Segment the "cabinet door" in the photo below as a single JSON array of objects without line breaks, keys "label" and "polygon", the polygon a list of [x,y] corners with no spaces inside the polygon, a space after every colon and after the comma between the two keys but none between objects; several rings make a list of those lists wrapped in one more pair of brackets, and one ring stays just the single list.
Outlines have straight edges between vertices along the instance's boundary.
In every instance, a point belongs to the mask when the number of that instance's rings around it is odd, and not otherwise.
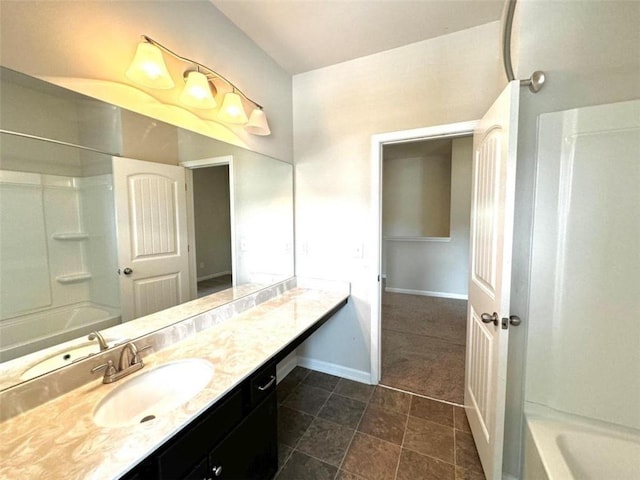
[{"label": "cabinet door", "polygon": [[272,478],[277,469],[277,403],[275,393],[271,393],[263,402],[240,423],[210,455],[209,460],[210,476],[215,479],[240,480],[260,480]]},{"label": "cabinet door", "polygon": [[243,393],[239,390],[234,393],[219,406],[204,414],[189,426],[175,439],[170,442],[155,458],[154,463],[157,474],[154,478],[162,480],[173,480],[184,477],[187,472],[193,472],[194,466],[199,464],[202,458],[206,458],[209,452],[241,421],[243,413]]}]

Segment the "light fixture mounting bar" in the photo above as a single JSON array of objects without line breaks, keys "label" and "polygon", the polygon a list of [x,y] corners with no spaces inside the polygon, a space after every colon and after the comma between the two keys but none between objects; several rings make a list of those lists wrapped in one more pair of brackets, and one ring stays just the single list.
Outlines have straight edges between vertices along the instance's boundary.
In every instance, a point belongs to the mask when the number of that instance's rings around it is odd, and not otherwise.
[{"label": "light fixture mounting bar", "polygon": [[258,108],[262,110],[263,106],[250,98],[234,84],[221,74],[202,64],[193,60],[182,56],[176,53],[165,46],[146,35],[141,35],[143,40],[157,47],[168,54],[186,63],[189,63],[195,65],[199,68],[205,70],[207,74],[207,79],[210,76],[220,79],[230,86],[234,92],[238,93],[245,99],[256,106]]}]

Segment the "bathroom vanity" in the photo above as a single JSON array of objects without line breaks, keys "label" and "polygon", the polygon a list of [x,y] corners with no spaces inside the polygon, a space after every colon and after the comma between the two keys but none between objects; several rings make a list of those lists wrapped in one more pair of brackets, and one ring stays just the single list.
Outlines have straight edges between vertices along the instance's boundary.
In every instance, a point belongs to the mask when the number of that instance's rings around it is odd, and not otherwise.
[{"label": "bathroom vanity", "polygon": [[[304,285],[299,282],[271,295],[262,292],[218,308],[227,317],[214,319],[217,308],[134,340],[139,350],[151,344],[141,355],[145,365],[141,370],[111,384],[103,384],[100,378],[88,373],[106,359],[117,358],[121,347],[112,348],[101,358],[90,357],[73,366],[80,372],[87,372],[87,382],[39,405],[22,408],[21,402],[28,398],[59,390],[71,368],[66,368],[29,381],[16,388],[2,391],[2,410],[13,408],[17,413],[0,423],[0,458],[0,478],[157,479],[271,479],[277,470],[277,426],[276,365],[346,304],[349,296],[349,288],[323,289],[314,284]],[[174,407],[155,410],[127,415],[146,394],[146,389],[130,402],[126,402],[129,385],[148,385],[138,380],[150,377],[167,366],[186,362],[203,362],[212,366],[213,373],[190,398]],[[106,401],[119,396],[125,399],[116,410],[99,421],[97,416]],[[149,393],[163,388],[163,384],[156,384]],[[182,386],[191,381],[181,378]]]},{"label": "bathroom vanity", "polygon": [[230,392],[194,420],[181,432],[146,459],[124,478],[128,480],[183,479],[253,479],[260,480],[273,478],[277,470],[277,421],[276,374],[275,361],[270,363]]}]

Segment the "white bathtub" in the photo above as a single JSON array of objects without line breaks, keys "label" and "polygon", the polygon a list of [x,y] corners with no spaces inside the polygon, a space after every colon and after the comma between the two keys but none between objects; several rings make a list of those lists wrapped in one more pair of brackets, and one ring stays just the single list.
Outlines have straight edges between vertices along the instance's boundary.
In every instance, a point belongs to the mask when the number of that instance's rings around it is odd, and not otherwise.
[{"label": "white bathtub", "polygon": [[633,429],[627,429],[603,422],[558,412],[546,407],[533,404],[528,404],[525,410],[526,424],[525,443],[524,480],[629,480],[640,479],[640,432]]},{"label": "white bathtub", "polygon": [[[0,363],[70,340],[87,335],[92,331],[110,327],[120,323],[120,313],[118,309],[88,302],[84,302],[32,314],[23,315],[6,320],[0,321]],[[34,332],[38,332],[38,336],[34,336]]]}]

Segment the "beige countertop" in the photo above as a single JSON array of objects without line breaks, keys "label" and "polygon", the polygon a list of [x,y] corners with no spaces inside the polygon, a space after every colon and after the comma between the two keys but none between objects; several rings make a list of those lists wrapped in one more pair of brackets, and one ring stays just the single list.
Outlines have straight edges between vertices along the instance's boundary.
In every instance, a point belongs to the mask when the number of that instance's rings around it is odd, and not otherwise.
[{"label": "beige countertop", "polygon": [[[0,424],[0,478],[110,479],[122,476],[171,437],[332,310],[346,300],[348,293],[305,288],[293,288],[278,296],[157,352],[149,350],[142,354],[145,366],[142,370],[112,384],[101,384],[101,377]],[[203,390],[182,406],[149,422],[126,427],[110,428],[97,426],[91,417],[98,402],[114,389],[131,379],[164,363],[185,358],[199,358],[208,360],[214,367],[214,377]]]}]

